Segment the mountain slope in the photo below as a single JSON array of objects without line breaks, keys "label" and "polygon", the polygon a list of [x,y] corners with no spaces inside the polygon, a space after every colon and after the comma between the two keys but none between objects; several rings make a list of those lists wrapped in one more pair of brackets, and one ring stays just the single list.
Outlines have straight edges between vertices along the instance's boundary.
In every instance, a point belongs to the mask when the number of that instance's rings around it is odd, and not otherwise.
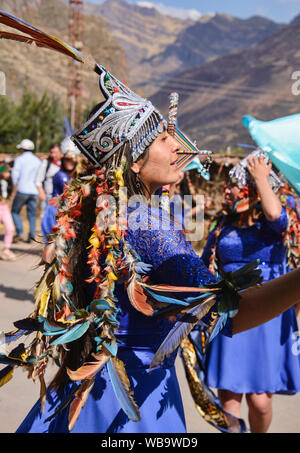
[{"label": "mountain slope", "polygon": [[159,53],[169,45],[175,41],[179,33],[193,21],[183,20],[160,14],[156,9],[143,7],[132,4],[119,0],[106,0],[105,2],[98,4],[85,3],[85,12],[89,14],[100,15],[107,20],[111,33],[125,52],[130,74],[130,79],[131,85],[136,87],[141,79],[145,78],[144,68],[139,63],[146,58],[150,58]]},{"label": "mountain slope", "polygon": [[107,0],[101,4],[85,3],[85,12],[99,14],[107,20],[112,34],[125,51],[130,75],[130,81],[133,87],[148,96],[154,93],[163,82],[174,74],[196,66],[211,59],[235,50],[248,47],[261,41],[278,30],[283,26],[261,17],[254,17],[246,20],[240,19],[224,14],[206,15],[202,16],[196,21],[180,19],[161,14],[154,8],[143,7],[120,0]]},{"label": "mountain slope", "polygon": [[202,63],[235,50],[247,48],[260,42],[283,27],[283,26],[272,21],[261,17],[253,17],[245,20],[236,18],[223,14],[217,14],[207,20],[200,20],[183,30],[178,36],[175,42],[167,47],[163,52],[141,62],[147,72],[151,67],[155,67],[162,78],[170,77],[174,74],[182,71],[186,69],[195,67]]},{"label": "mountain slope", "polygon": [[299,68],[300,51],[298,45],[300,38],[300,23],[295,21],[259,44],[248,49],[234,52],[198,66],[192,70],[186,71],[170,79],[152,98],[153,103],[167,115],[168,103],[168,94],[174,90],[178,91],[180,96],[178,117],[180,127],[196,139],[199,146],[209,148],[215,151],[228,145],[235,145],[240,142],[251,143],[247,130],[241,125],[241,119],[244,114],[250,114],[266,121],[279,117],[300,112],[299,97],[292,95],[292,86],[294,82],[291,78],[293,72]]},{"label": "mountain slope", "polygon": [[[14,100],[18,100],[25,89],[33,91],[40,95],[46,92],[57,95],[65,104],[67,92],[67,83],[71,69],[70,64],[73,60],[52,51],[31,46],[12,41],[0,40],[0,57],[1,65],[0,69],[6,73],[7,83],[7,95]],[[0,8],[19,17],[37,27],[63,40],[68,42],[68,9],[64,3],[59,0],[0,0]],[[84,46],[83,51],[92,54],[95,59],[109,69],[122,80],[127,81],[128,76],[124,52],[112,37],[105,20],[99,16],[92,16],[85,19],[84,36]],[[100,96],[97,87],[97,77],[93,72],[86,69],[82,65],[83,86],[84,94],[83,105],[90,105],[99,101]],[[0,25],[1,30],[10,30],[6,26]]]}]

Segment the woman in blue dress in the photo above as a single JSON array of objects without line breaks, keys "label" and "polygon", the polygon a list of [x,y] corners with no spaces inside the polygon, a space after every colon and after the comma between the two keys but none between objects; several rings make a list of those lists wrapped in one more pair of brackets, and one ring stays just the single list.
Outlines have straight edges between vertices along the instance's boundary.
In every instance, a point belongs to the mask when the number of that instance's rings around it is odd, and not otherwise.
[{"label": "woman in blue dress", "polygon": [[[64,191],[65,184],[67,184],[71,178],[75,177],[78,160],[78,151],[76,147],[69,137],[66,137],[61,144],[61,149],[63,156],[61,163],[61,169],[54,175],[53,180],[53,190],[52,197],[56,197],[62,194]],[[57,213],[56,205],[50,204],[48,203],[43,216],[41,224],[41,229],[45,242],[47,239],[47,237],[51,232],[56,223],[55,217]]]},{"label": "woman in blue dress", "polygon": [[[178,180],[177,155],[180,146],[167,131],[163,118],[150,102],[136,95],[98,64],[95,69],[100,77],[100,86],[106,101],[95,108],[86,123],[73,136],[75,143],[91,163],[80,177],[71,180],[58,200],[58,212],[53,242],[46,248],[44,273],[35,291],[35,311],[27,318],[14,323],[17,330],[6,334],[6,341],[11,342],[23,335],[35,335],[30,344],[21,343],[6,356],[0,356],[1,363],[7,364],[0,376],[2,382],[9,379],[15,366],[23,366],[32,378],[39,378],[41,385],[41,397],[20,426],[17,433],[123,433],[146,432],[157,433],[186,432],[183,407],[174,366],[175,357],[180,342],[197,323],[201,322],[216,333],[221,329],[229,335],[265,322],[298,300],[300,292],[298,272],[272,286],[256,288],[249,288],[239,296],[237,291],[257,283],[257,272],[249,268],[235,276],[235,286],[216,280],[193,250],[169,215],[157,207],[150,205],[151,195],[164,185],[174,183]],[[44,379],[45,370],[51,358],[60,368],[47,390]],[[267,293],[273,305],[267,303],[262,311],[256,310]],[[288,289],[283,297],[281,288],[286,285]],[[237,314],[237,304],[240,297],[240,309]]]},{"label": "woman in blue dress", "polygon": [[[272,419],[272,394],[278,393],[293,394],[300,391],[300,356],[293,353],[294,335],[298,330],[294,307],[260,326],[230,338],[223,336],[216,337],[208,347],[206,357],[206,382],[208,386],[219,389],[218,394],[224,410],[239,417],[242,398],[245,393],[249,411],[249,424],[252,432],[267,432]],[[270,185],[269,180],[270,165],[266,165],[262,156],[256,157],[249,155],[246,173],[247,185],[234,177],[242,167],[241,163],[232,170],[231,179],[225,190],[225,203],[227,214],[221,217],[210,233],[202,257],[207,265],[226,272],[235,271],[243,265],[256,259],[260,260],[259,266],[264,281],[269,281],[287,272],[286,249],[283,242],[288,222],[286,212]]]}]

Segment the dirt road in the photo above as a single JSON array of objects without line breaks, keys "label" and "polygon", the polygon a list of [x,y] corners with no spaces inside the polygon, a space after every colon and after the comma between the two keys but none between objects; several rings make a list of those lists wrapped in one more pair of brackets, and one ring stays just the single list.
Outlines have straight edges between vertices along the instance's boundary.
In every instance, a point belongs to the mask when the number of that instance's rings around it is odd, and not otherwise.
[{"label": "dirt road", "polygon": [[[0,307],[1,311],[0,322],[0,330],[7,331],[13,330],[13,321],[27,316],[33,309],[33,299],[32,295],[34,286],[41,276],[41,268],[35,268],[39,262],[39,257],[41,246],[37,244],[28,244],[22,243],[12,247],[18,257],[16,261],[11,263],[0,261]],[[0,433],[13,433],[39,396],[39,383],[32,383],[21,370],[17,369],[13,379],[0,389]],[[275,396],[273,405],[274,411],[273,419],[269,433],[295,433],[300,432],[300,394],[293,396]],[[182,365],[181,359],[177,358],[176,365],[181,386],[187,423],[187,429],[189,433],[217,433],[217,431],[203,420],[196,410],[188,389]],[[243,417],[247,421],[247,410],[243,402]]]}]

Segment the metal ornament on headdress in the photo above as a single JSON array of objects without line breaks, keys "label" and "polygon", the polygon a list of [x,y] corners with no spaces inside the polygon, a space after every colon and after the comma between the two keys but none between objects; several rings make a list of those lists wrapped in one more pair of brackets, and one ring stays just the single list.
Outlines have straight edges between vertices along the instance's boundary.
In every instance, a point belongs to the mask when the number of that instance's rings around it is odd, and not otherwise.
[{"label": "metal ornament on headdress", "polygon": [[96,65],[95,70],[100,76],[99,81],[100,89],[105,97],[105,101],[86,123],[73,134],[72,138],[76,144],[87,158],[95,164],[101,165],[126,142],[129,142],[132,149],[132,157],[135,162],[145,150],[167,126],[162,115],[155,108],[150,101],[139,96],[111,74],[101,65]]},{"label": "metal ornament on headdress", "polygon": [[[178,99],[179,97],[177,93],[176,92],[172,92],[169,96],[169,102],[168,121],[168,125],[167,129],[169,134],[174,137],[175,133],[175,129],[177,122]],[[169,189],[169,185],[166,185],[162,187],[160,206],[161,208],[169,212],[170,206]]]},{"label": "metal ornament on headdress", "polygon": [[179,154],[178,159],[176,163],[177,167],[185,171],[186,167],[195,159],[201,155],[207,155],[207,160],[203,164],[199,161],[197,165],[198,173],[200,173],[203,178],[207,180],[210,178],[209,171],[209,167],[212,161],[210,156],[213,152],[206,150],[199,150],[196,146],[177,126],[177,120],[178,104],[179,96],[177,92],[172,92],[169,97],[168,129],[168,133],[174,137],[177,142],[181,145],[182,151],[177,154]]},{"label": "metal ornament on headdress", "polygon": [[[232,168],[229,172],[229,176],[232,182],[238,185],[239,188],[242,188],[246,186],[255,186],[255,182],[250,174],[247,169],[247,166],[249,163],[248,157],[258,157],[262,155],[264,159],[264,163],[267,165],[269,161],[269,157],[258,148],[248,156],[242,160]],[[283,184],[281,180],[273,170],[271,169],[269,176],[269,182],[271,187],[274,192],[277,192]]]},{"label": "metal ornament on headdress", "polygon": [[175,134],[175,129],[177,122],[178,101],[179,97],[178,93],[174,92],[172,92],[169,97],[169,103],[168,124],[168,133],[172,136],[176,135]]},{"label": "metal ornament on headdress", "polygon": [[213,151],[205,150],[199,150],[193,142],[179,129],[175,127],[175,133],[174,137],[177,142],[182,146],[183,151],[179,153],[178,159],[176,163],[178,167],[185,171],[187,166],[196,158],[204,155],[207,157],[205,162],[202,164],[200,161],[199,164],[198,171],[204,179],[208,180],[210,179],[209,168],[211,164],[212,160],[211,155]]}]

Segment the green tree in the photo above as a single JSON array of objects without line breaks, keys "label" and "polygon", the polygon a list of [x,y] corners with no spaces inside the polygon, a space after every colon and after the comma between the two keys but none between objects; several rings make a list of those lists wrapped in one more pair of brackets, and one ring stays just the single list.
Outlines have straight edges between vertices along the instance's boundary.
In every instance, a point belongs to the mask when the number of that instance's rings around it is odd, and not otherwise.
[{"label": "green tree", "polygon": [[21,127],[21,123],[19,118],[17,114],[17,108],[13,102],[4,96],[0,96],[0,148],[2,152],[10,152],[11,144],[18,141]]},{"label": "green tree", "polygon": [[59,143],[63,138],[64,128],[64,119],[63,108],[59,99],[45,94],[40,99],[33,92],[25,91],[21,100],[16,106],[12,101],[5,97],[0,97],[0,151],[10,153],[18,152],[15,147],[22,138],[28,138],[35,143],[38,152],[47,153],[51,144],[57,142]]}]

